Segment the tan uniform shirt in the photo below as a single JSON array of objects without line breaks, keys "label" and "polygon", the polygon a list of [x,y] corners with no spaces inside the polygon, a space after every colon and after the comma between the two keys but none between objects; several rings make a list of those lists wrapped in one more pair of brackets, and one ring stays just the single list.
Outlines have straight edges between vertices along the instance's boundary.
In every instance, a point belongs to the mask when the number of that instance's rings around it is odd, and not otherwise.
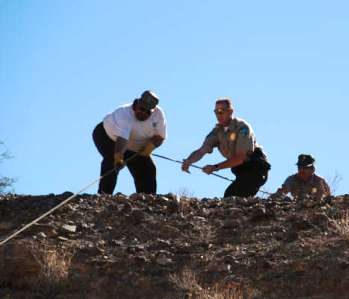
[{"label": "tan uniform shirt", "polygon": [[218,125],[207,135],[203,144],[205,150],[209,153],[211,153],[215,147],[218,147],[219,151],[225,158],[229,159],[234,156],[238,152],[245,151],[247,155],[251,154],[255,149],[257,145],[255,136],[253,131],[250,125],[246,121],[237,118],[233,118],[229,126],[225,127]]},{"label": "tan uniform shirt", "polygon": [[293,197],[298,198],[304,198],[308,196],[315,197],[313,198],[321,199],[322,197],[330,195],[330,189],[328,185],[325,180],[321,177],[314,174],[309,181],[305,182],[300,179],[296,174],[288,177],[282,186],[282,191],[285,193],[291,193]]}]

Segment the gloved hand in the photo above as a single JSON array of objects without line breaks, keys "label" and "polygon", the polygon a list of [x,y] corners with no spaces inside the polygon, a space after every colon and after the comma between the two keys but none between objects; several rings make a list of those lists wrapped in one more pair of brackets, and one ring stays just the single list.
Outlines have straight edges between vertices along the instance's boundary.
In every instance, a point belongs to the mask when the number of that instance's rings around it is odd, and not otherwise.
[{"label": "gloved hand", "polygon": [[117,153],[114,153],[114,166],[120,168],[122,168],[124,165],[123,154],[119,152],[115,152]]},{"label": "gloved hand", "polygon": [[181,169],[183,170],[181,171],[184,171],[188,173],[190,173],[189,170],[189,168],[191,164],[189,160],[188,159],[184,159],[182,165]]},{"label": "gloved hand", "polygon": [[139,151],[139,155],[144,156],[149,156],[154,149],[155,149],[155,145],[151,142],[149,142]]}]

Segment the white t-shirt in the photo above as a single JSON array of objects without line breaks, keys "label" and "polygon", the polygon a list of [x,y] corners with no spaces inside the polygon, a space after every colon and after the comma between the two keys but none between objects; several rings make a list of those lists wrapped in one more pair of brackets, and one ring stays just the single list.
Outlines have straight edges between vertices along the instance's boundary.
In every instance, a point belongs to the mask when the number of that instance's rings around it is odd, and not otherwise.
[{"label": "white t-shirt", "polygon": [[139,121],[135,116],[131,103],[122,106],[118,108],[113,112],[109,114],[104,118],[103,123],[104,128],[108,136],[115,142],[118,136],[128,140],[127,150],[138,152],[149,140],[149,139],[155,135],[160,135],[164,140],[167,136],[166,129],[166,119],[163,110],[157,105],[149,118],[144,121]]}]

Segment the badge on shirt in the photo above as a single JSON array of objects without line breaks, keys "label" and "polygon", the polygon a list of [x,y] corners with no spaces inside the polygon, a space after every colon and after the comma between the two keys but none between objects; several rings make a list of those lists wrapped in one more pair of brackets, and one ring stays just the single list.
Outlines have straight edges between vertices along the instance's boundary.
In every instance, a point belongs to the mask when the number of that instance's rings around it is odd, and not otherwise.
[{"label": "badge on shirt", "polygon": [[249,128],[247,127],[242,127],[241,129],[240,127],[239,134],[241,134],[243,136],[248,136],[249,134]]},{"label": "badge on shirt", "polygon": [[230,141],[235,141],[236,137],[236,133],[234,132],[232,132],[229,137]]}]

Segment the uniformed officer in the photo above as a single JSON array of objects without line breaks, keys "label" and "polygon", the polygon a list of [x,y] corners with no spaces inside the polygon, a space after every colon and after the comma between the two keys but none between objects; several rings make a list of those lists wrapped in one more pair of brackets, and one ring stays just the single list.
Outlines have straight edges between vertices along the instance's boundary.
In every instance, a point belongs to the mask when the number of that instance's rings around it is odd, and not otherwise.
[{"label": "uniformed officer", "polygon": [[108,175],[103,175],[116,167],[121,168],[124,164],[124,160],[129,159],[126,165],[134,179],[137,193],[156,193],[157,184],[156,179],[156,167],[150,155],[154,148],[159,147],[166,137],[166,124],[164,112],[158,105],[159,100],[157,96],[154,92],[147,90],[138,98],[131,103],[122,106],[106,116],[103,121],[97,125],[93,132],[93,139],[96,146],[103,158],[101,165],[101,176],[104,176],[99,183],[98,193],[112,194],[116,185],[118,171],[113,171]]},{"label": "uniformed officer", "polygon": [[298,160],[296,164],[298,168],[298,172],[295,174],[288,177],[283,184],[277,191],[273,196],[284,195],[290,193],[296,199],[303,199],[309,197],[316,199],[320,199],[330,195],[330,188],[326,182],[323,178],[315,174],[315,165],[314,167],[315,159],[311,155],[305,154],[301,154],[298,156]]},{"label": "uniformed officer", "polygon": [[215,127],[206,137],[201,147],[190,154],[182,163],[182,170],[188,172],[190,165],[199,160],[206,154],[211,153],[216,146],[220,153],[227,159],[214,165],[207,165],[203,167],[203,171],[207,174],[226,168],[231,168],[231,170],[236,177],[235,181],[225,190],[224,197],[235,196],[246,197],[255,195],[261,186],[265,184],[270,166],[265,155],[260,147],[257,145],[254,133],[250,125],[245,121],[233,116],[233,108],[229,97],[216,100],[214,112],[217,118],[218,123]]}]

